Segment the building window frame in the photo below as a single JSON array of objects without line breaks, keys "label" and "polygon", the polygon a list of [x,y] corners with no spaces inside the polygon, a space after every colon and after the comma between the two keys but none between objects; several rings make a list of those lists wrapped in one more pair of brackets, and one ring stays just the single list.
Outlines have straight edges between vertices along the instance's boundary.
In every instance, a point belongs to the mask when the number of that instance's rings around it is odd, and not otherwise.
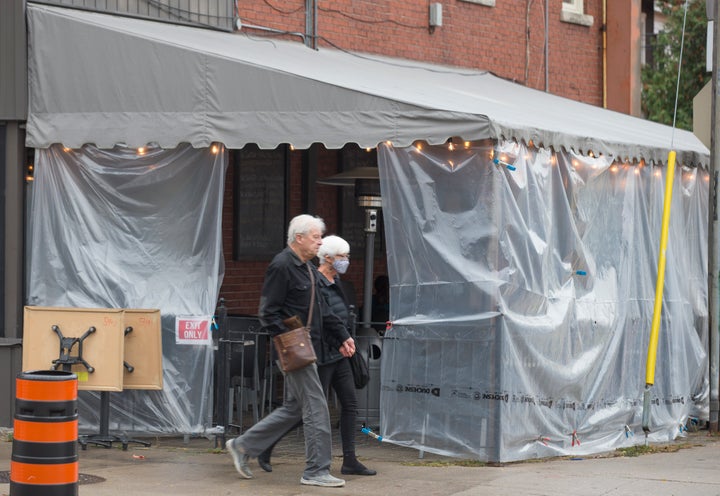
[{"label": "building window frame", "polygon": [[461,0],[461,1],[469,3],[473,3],[481,5],[488,7],[495,7],[496,1],[494,0]]},{"label": "building window frame", "polygon": [[561,21],[565,22],[589,27],[593,25],[594,20],[593,16],[584,14],[584,0],[562,0]]}]

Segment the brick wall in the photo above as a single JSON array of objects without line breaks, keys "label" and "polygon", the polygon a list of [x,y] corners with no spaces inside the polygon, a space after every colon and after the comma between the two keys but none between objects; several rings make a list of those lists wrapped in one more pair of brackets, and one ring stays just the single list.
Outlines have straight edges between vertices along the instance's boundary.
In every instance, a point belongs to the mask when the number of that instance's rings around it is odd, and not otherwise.
[{"label": "brick wall", "polygon": [[[442,1],[443,25],[430,32],[428,25],[430,2],[413,0],[321,0],[318,4],[318,24],[319,46],[334,46],[342,49],[490,71],[499,76],[539,89],[545,89],[544,41],[545,37],[543,2],[539,0],[497,0],[494,7],[458,0]],[[551,93],[597,105],[602,105],[602,46],[601,27],[602,13],[600,0],[585,0],[585,13],[594,17],[593,25],[589,27],[560,21],[561,1],[549,2],[549,89]],[[244,23],[303,33],[305,29],[305,0],[245,0],[239,2],[239,14]]]},{"label": "brick wall", "polygon": [[[432,32],[428,29],[428,1],[404,0],[320,0],[318,22],[319,46],[325,47],[335,46],[346,50],[418,60],[441,64],[487,70],[497,75],[537,89],[545,89],[544,41],[545,37],[543,3],[539,0],[496,0],[495,8],[458,0],[443,1],[443,25]],[[560,21],[561,1],[549,2],[549,92],[595,105],[602,104],[601,0],[585,0],[585,13],[594,17],[594,24],[589,27]],[[227,178],[223,218],[226,269],[221,293],[232,313],[256,314],[267,262],[237,262],[232,260],[233,190],[233,170],[230,166]],[[305,0],[239,0],[238,5],[241,22],[293,32],[305,32]],[[325,219],[328,234],[338,232],[338,190],[332,186],[314,185],[316,206],[315,214]],[[292,151],[291,156],[291,173],[290,218],[302,212],[302,151]],[[346,278],[354,284],[360,307],[363,293],[364,246],[351,246],[351,265]],[[338,171],[338,151],[319,148],[317,178],[326,177]],[[387,274],[386,259],[375,260],[374,274]],[[255,36],[267,35],[259,31],[245,30]],[[300,43],[299,37],[289,37]]]}]

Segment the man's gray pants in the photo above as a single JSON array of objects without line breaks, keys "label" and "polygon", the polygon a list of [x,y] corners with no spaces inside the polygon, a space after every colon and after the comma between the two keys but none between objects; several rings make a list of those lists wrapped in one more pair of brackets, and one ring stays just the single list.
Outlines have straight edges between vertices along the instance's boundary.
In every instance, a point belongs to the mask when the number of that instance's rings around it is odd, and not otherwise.
[{"label": "man's gray pants", "polygon": [[306,453],[306,466],[302,477],[309,478],[329,473],[331,462],[331,449],[332,443],[330,421],[326,397],[319,379],[316,363],[302,369],[285,374],[285,400],[282,406],[276,409],[248,430],[235,441],[250,457],[256,457],[266,449],[275,443],[302,418]]}]

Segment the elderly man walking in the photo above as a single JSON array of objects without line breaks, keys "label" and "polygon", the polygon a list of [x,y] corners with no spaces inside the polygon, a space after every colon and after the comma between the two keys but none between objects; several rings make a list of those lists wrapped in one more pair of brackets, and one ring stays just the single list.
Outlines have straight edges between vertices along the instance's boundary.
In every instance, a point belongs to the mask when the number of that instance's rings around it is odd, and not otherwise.
[{"label": "elderly man walking", "polygon": [[[325,332],[325,340],[330,340],[343,356],[351,357],[355,350],[355,344],[342,320],[329,310],[324,298],[312,297],[312,292],[316,290],[319,273],[310,261],[316,256],[321,245],[325,226],[322,219],[308,215],[299,215],[291,220],[288,229],[288,246],[274,257],[267,270],[261,294],[259,316],[263,326],[272,337],[289,330],[282,321],[297,315],[310,329],[313,342],[319,341]],[[315,363],[301,369],[285,373],[286,398],[283,405],[249,429],[241,436],[226,443],[226,448],[232,456],[236,469],[243,478],[254,477],[247,463],[251,457],[256,457],[273,444],[299,420],[303,420],[306,455],[306,467],[300,480],[301,484],[325,487],[342,487],[346,482],[330,474],[332,440],[329,414],[326,399]],[[312,314],[312,322],[307,322],[311,300],[315,305]]]}]

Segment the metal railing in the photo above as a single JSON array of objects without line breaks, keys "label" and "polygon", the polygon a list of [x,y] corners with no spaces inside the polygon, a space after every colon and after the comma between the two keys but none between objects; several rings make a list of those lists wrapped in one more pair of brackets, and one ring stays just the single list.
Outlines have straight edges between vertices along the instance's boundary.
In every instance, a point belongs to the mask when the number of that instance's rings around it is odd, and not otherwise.
[{"label": "metal railing", "polygon": [[216,29],[226,31],[233,31],[235,24],[235,14],[234,0],[32,0],[36,3],[128,16],[180,24]]}]

